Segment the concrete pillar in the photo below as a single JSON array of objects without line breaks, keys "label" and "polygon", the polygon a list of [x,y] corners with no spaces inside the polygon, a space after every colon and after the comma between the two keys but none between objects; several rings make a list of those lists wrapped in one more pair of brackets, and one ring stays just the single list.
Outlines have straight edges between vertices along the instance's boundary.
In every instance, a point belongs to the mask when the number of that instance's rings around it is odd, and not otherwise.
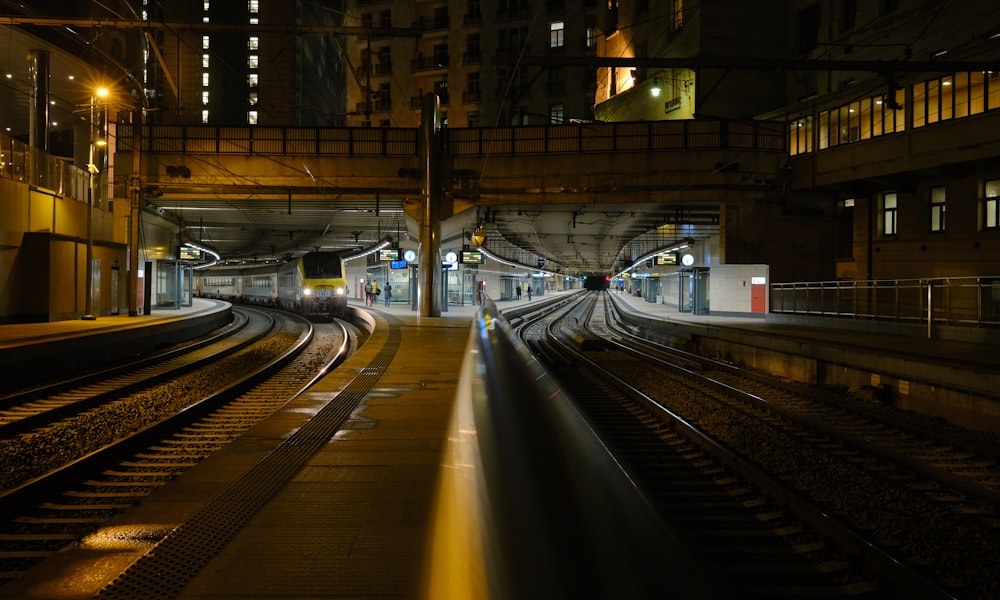
[{"label": "concrete pillar", "polygon": [[33,50],[28,53],[29,69],[29,76],[31,84],[29,111],[29,146],[47,152],[49,151],[49,133],[50,57],[48,52],[43,50]]},{"label": "concrete pillar", "polygon": [[421,148],[423,153],[424,165],[421,194],[423,202],[423,218],[421,226],[419,265],[420,284],[418,288],[418,301],[420,316],[441,317],[441,287],[442,273],[440,256],[441,234],[440,216],[443,199],[443,189],[441,179],[441,121],[440,102],[437,95],[428,93],[422,99]]}]

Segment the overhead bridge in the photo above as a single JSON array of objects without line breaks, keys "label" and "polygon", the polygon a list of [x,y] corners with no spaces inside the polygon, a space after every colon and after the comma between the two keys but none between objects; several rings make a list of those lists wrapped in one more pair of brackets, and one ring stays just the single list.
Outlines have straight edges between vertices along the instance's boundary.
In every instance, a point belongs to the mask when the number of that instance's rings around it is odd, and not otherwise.
[{"label": "overhead bridge", "polygon": [[[787,159],[785,123],[780,122],[709,120],[597,123],[490,128],[445,129],[442,174],[450,199],[480,204],[571,203],[718,202],[723,199],[736,200],[745,192],[757,195],[780,187],[779,176]],[[419,128],[327,128],[295,127],[141,126],[141,188],[143,197],[243,194],[303,198],[419,197],[424,167]],[[119,125],[116,148],[118,165],[126,165],[135,143],[131,124]],[[117,177],[118,185],[125,186],[125,177]],[[123,186],[115,197],[127,196]]]}]

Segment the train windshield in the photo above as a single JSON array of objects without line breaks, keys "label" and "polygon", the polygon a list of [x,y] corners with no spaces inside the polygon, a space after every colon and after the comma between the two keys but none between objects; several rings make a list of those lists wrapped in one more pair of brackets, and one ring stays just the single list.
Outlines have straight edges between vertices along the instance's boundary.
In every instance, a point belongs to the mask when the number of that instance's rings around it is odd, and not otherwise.
[{"label": "train windshield", "polygon": [[302,258],[304,273],[304,277],[310,279],[332,279],[342,277],[342,265],[340,255],[335,253],[315,252],[305,254]]}]

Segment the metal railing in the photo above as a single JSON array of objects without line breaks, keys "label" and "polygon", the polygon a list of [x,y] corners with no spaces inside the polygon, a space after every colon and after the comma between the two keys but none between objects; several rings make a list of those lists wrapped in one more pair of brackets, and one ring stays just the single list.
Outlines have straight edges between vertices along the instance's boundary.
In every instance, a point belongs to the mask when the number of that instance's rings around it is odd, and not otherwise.
[{"label": "metal railing", "polygon": [[89,188],[89,173],[72,165],[64,159],[60,159],[0,133],[0,177],[47,189],[60,195],[82,201],[86,201]]},{"label": "metal railing", "polygon": [[[495,154],[570,154],[612,152],[640,152],[731,149],[785,152],[785,123],[765,121],[706,120],[694,120],[569,124],[491,128],[447,128],[448,156],[455,157]],[[176,153],[286,155],[381,156],[418,156],[419,128],[285,127],[242,126],[238,127],[162,125],[145,125],[141,135],[143,152]],[[116,152],[127,152],[132,150],[131,124],[118,124]]]},{"label": "metal railing", "polygon": [[1000,326],[1000,277],[956,277],[945,278],[839,281],[772,283],[770,293],[770,311],[774,313],[884,320],[902,322],[972,326]]}]

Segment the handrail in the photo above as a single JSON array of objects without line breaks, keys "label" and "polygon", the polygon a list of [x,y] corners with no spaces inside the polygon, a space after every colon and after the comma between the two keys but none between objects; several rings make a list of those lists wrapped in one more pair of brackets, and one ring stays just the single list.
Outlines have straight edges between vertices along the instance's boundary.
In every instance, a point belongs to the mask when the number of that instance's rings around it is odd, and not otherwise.
[{"label": "handrail", "polygon": [[865,280],[845,280],[772,283],[770,293],[770,312],[775,313],[881,320],[917,323],[974,326],[1000,326],[1000,276],[978,277],[912,278]]},{"label": "handrail", "polygon": [[490,298],[486,300],[473,323],[464,359],[432,521],[432,542],[422,590],[423,598],[502,598],[655,597],[661,594],[664,580],[683,598],[707,597],[705,579],[692,575],[690,563],[652,551],[674,544],[666,528],[568,399],[553,375],[544,369],[517,338]]},{"label": "handrail", "polygon": [[89,173],[72,165],[66,160],[56,157],[6,135],[0,133],[0,177],[25,183],[29,185],[50,190],[58,195],[86,202],[89,188]]}]

